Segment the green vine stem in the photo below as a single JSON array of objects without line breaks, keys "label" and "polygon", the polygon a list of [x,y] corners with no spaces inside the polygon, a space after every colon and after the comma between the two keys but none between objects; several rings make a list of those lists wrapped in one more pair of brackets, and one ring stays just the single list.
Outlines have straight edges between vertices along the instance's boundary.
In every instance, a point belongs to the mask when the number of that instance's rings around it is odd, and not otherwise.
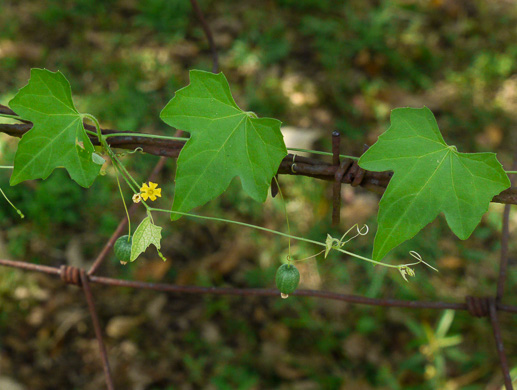
[{"label": "green vine stem", "polygon": [[90,132],[92,131],[84,130],[88,133],[96,135],[100,144],[107,149],[109,149],[109,147],[106,142],[102,133],[100,126],[100,124],[95,116],[86,113],[81,115],[84,121],[84,118],[88,119],[93,122],[97,132],[96,133]]},{"label": "green vine stem", "polygon": [[128,242],[129,242],[131,235],[131,222],[130,217],[124,197],[122,189],[120,183],[119,177],[119,173],[117,169],[115,168],[116,179],[119,191],[124,207],[125,212],[127,217],[128,223]]},{"label": "green vine stem", "polygon": [[0,166],[0,169],[14,169],[14,166]]},{"label": "green vine stem", "polygon": [[97,137],[97,133],[89,130],[85,129],[85,131],[88,135],[92,136]]},{"label": "green vine stem", "polygon": [[[151,211],[162,212],[169,214],[173,214],[172,213],[199,219],[215,221],[226,223],[233,224],[267,232],[288,238],[309,243],[320,246],[326,247],[325,243],[289,234],[263,227],[238,221],[230,220],[216,217],[212,217],[188,213],[151,207],[147,210]],[[423,263],[430,266],[422,260],[417,262],[399,265],[394,265],[385,263],[355,254],[340,248],[336,248],[335,250],[364,261],[377,265],[383,266],[400,270],[400,268],[408,267],[410,265],[414,265],[419,263]]]},{"label": "green vine stem", "polygon": [[[101,137],[105,139],[113,137],[124,136],[134,136],[146,138],[161,139],[177,141],[187,141],[191,138],[156,135],[139,133],[121,132],[112,133],[103,135],[100,129],[100,126],[96,118],[90,114],[83,114],[83,117],[91,120],[95,125],[97,132],[95,132],[85,129],[86,133],[92,136],[97,136],[102,145]],[[321,151],[316,150],[299,148],[293,148],[287,147],[288,151],[302,152],[326,156],[333,156],[333,153]],[[0,113],[0,117],[3,117],[20,121],[24,120],[20,116]],[[348,155],[340,154],[340,158],[346,158],[354,160],[359,160],[359,157]],[[504,171],[508,174],[517,174],[517,171]]]},{"label": "green vine stem", "polygon": [[294,262],[298,263],[306,261],[316,257],[324,253],[325,251],[325,249],[324,249],[312,255],[301,259],[291,260]]},{"label": "green vine stem", "polygon": [[[284,197],[278,180],[276,176],[273,177],[277,185],[278,190],[280,195],[284,211],[284,213],[286,220],[287,229],[289,236],[291,233],[290,226],[287,209],[286,202]],[[288,241],[288,254],[287,259],[289,264],[291,261],[291,238],[289,238]]]},{"label": "green vine stem", "polygon": [[[96,127],[97,133],[94,133],[97,137],[102,147],[106,152],[112,160],[114,165],[122,174],[129,186],[135,193],[138,192],[136,188],[139,188],[139,185],[129,173],[106,142],[106,136],[103,135],[98,121],[93,115],[89,114],[83,114],[83,118],[86,118],[92,121]],[[135,187],[132,186],[127,180],[128,178],[132,181]]]},{"label": "green vine stem", "polygon": [[[95,135],[97,136],[102,147],[106,152],[111,159],[113,165],[115,169],[119,171],[129,187],[134,193],[139,193],[140,186],[124,166],[120,160],[119,160],[106,141],[106,136],[102,134],[99,122],[93,115],[89,114],[83,114],[83,118],[87,118],[93,122],[96,128],[97,132]],[[151,209],[149,205],[143,200],[140,202],[146,207],[148,215],[153,223],[154,223],[151,213],[150,214]],[[126,207],[125,202],[123,207]],[[126,212],[127,214],[127,207]]]},{"label": "green vine stem", "polygon": [[24,120],[20,117],[21,116],[7,114],[1,113],[0,112],[0,117],[9,118],[7,119],[12,119],[20,121]]},{"label": "green vine stem", "polygon": [[185,142],[189,140],[189,138],[181,137],[165,136],[149,134],[139,133],[135,133],[124,132],[120,133],[115,133],[105,134],[103,138],[107,138],[121,136],[135,136],[144,138],[163,139],[177,141],[185,141]]},{"label": "green vine stem", "polygon": [[128,182],[128,184],[132,190],[136,193],[140,191],[138,190],[140,186],[127,170],[122,163],[115,154],[108,145],[108,153],[114,164],[119,169],[123,172],[123,177],[125,175],[131,180],[132,184],[131,186]]},{"label": "green vine stem", "polygon": [[23,213],[12,203],[0,187],[0,192],[6,200],[16,211],[18,215],[22,218],[24,218],[25,217]]},{"label": "green vine stem", "polygon": [[[191,138],[181,137],[165,136],[159,135],[147,134],[139,133],[122,132],[118,133],[111,133],[103,135],[104,139],[114,137],[118,137],[127,136],[148,138],[157,139],[162,139],[176,141],[187,141]],[[333,156],[333,154],[329,152],[308,149],[296,148],[289,148],[288,146],[287,150],[290,151],[309,153],[314,154],[328,156]],[[359,160],[359,157],[352,156],[348,155],[340,154],[340,158],[347,158],[355,160]],[[86,130],[87,134],[98,136],[98,134],[94,132]],[[85,116],[87,115],[90,117],[87,113]]]}]

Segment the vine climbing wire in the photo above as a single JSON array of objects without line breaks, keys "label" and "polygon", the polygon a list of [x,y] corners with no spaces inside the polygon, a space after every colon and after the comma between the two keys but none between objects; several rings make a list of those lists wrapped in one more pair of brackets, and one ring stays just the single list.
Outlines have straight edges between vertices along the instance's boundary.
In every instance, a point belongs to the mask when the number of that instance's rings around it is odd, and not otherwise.
[{"label": "vine climbing wire", "polygon": [[[332,182],[336,182],[336,177],[340,177],[341,183],[362,187],[379,194],[384,192],[392,176],[392,172],[374,172],[365,170],[359,167],[356,160],[347,157],[343,158],[339,166],[318,159],[289,154],[284,158],[279,167],[278,174],[310,177]],[[141,149],[144,153],[164,157],[177,158],[185,144],[185,140],[177,140],[178,137],[157,136],[143,133],[131,133],[108,129],[102,129],[102,134],[108,136],[107,141],[111,147],[129,150]],[[29,122],[20,124],[10,124],[0,123],[0,132],[20,138],[33,127]],[[492,202],[507,204],[517,204],[517,187],[512,187],[493,197]],[[0,104],[0,114],[16,114],[11,109]],[[89,135],[93,145],[99,145],[97,135]],[[95,131],[93,126],[85,124],[86,130]],[[332,156],[332,152],[327,154]]]},{"label": "vine climbing wire", "polygon": [[[210,295],[225,295],[246,297],[259,296],[278,297],[278,289],[257,289],[189,286],[159,283],[149,283],[94,275],[110,252],[114,242],[121,233],[128,219],[124,217],[104,246],[88,271],[74,267],[64,266],[56,267],[33,264],[26,262],[0,259],[0,265],[59,276],[66,284],[73,284],[82,288],[85,294],[96,337],[98,341],[102,364],[106,379],[107,389],[114,389],[113,379],[110,371],[108,357],[102,336],[102,328],[95,307],[93,296],[90,290],[90,283],[119,287],[126,287],[138,289],[145,289],[170,293],[183,294]],[[343,294],[326,291],[310,290],[298,290],[291,294],[292,296],[316,298],[339,301],[355,304],[385,307],[396,307],[413,309],[454,310],[468,311],[472,316],[489,318],[494,335],[497,352],[501,366],[505,386],[507,390],[513,389],[508,363],[503,344],[497,312],[517,313],[517,306],[502,304],[502,286],[506,277],[506,272],[501,272],[499,277],[497,291],[494,297],[477,297],[467,296],[464,302],[418,301],[371,298],[349,294]],[[504,209],[500,264],[502,270],[508,262],[509,222],[509,204]],[[153,181],[164,166],[166,158],[162,157],[158,162],[148,179]],[[129,210],[130,215],[139,206],[134,203]],[[299,156],[296,161],[307,161]],[[297,162],[294,170],[298,169],[300,163]],[[339,166],[344,166],[342,161]]]}]

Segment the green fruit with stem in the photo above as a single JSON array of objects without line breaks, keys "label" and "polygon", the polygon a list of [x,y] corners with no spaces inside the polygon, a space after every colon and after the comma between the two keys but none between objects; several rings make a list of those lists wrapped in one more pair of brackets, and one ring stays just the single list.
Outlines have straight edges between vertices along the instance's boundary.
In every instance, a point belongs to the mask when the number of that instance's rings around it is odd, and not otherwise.
[{"label": "green fruit with stem", "polygon": [[125,264],[130,261],[132,242],[132,237],[126,235],[123,236],[119,237],[116,241],[114,245],[114,253],[117,259],[123,264]]},{"label": "green fruit with stem", "polygon": [[287,296],[295,291],[298,286],[300,278],[299,272],[295,266],[291,264],[282,264],[278,269],[276,273],[276,286],[280,291],[283,298],[287,298]]}]

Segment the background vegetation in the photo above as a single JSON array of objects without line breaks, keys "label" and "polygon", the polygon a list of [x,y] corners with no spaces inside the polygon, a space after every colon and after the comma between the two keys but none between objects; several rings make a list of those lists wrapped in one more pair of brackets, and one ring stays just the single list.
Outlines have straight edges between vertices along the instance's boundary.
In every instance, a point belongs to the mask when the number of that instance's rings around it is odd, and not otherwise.
[{"label": "background vegetation", "polygon": [[[516,147],[517,99],[517,5],[516,1],[374,0],[338,2],[329,0],[203,1],[199,2],[214,32],[223,70],[241,108],[284,121],[287,146],[311,146],[328,150],[331,130],[342,132],[346,154],[360,155],[364,143],[371,144],[389,124],[389,111],[396,107],[425,105],[433,110],[448,143],[463,151],[494,151],[508,170]],[[373,308],[309,299],[232,298],[173,295],[95,286],[94,291],[117,384],[123,389],[497,389],[502,381],[489,324],[462,313]],[[27,81],[31,66],[63,71],[70,81],[77,107],[98,117],[104,127],[168,134],[172,131],[157,116],[175,90],[188,84],[188,69],[211,69],[210,49],[187,0],[0,0],[0,103],[6,104]],[[103,376],[82,292],[50,277],[0,267],[0,388],[19,389],[102,389]],[[460,241],[449,232],[444,221],[439,219],[386,260],[394,262],[405,260],[409,249],[418,250],[426,261],[439,267],[440,274],[418,267],[416,278],[407,284],[398,273],[338,256],[300,264],[302,287],[381,297],[456,301],[467,295],[493,294],[496,279],[502,205],[493,204],[469,241]],[[22,222],[4,201],[0,209],[0,256],[44,264],[86,266],[91,262],[124,214],[111,170],[87,191],[70,181],[65,171],[55,171],[47,181],[26,182],[12,188],[8,186],[9,171],[1,171],[0,185],[27,217]],[[140,280],[211,286],[273,287],[275,270],[287,254],[287,242],[277,237],[220,224],[182,219],[172,224],[163,216],[165,263],[151,250],[135,263],[123,267],[114,260],[103,267],[103,274]],[[337,236],[355,223],[368,223],[374,232],[378,197],[361,189],[343,188],[342,227],[330,228],[330,184],[304,178],[280,178],[294,233],[322,241],[328,232]],[[285,225],[280,200],[268,200],[265,205],[253,203],[234,182],[228,192],[199,211],[207,215],[222,216],[283,230]],[[504,341],[514,377],[517,373],[516,316],[501,315]],[[158,157],[135,154],[124,161],[143,182]],[[168,209],[172,200],[175,162],[170,160],[159,181],[165,195],[158,204]],[[506,302],[517,303],[516,244],[511,243],[511,263]],[[0,164],[11,164],[18,141],[0,134]],[[374,233],[352,242],[350,248],[359,254],[370,255]],[[297,243],[293,247],[297,258],[313,254],[316,249]],[[517,214],[511,214],[511,230],[515,236]]]}]

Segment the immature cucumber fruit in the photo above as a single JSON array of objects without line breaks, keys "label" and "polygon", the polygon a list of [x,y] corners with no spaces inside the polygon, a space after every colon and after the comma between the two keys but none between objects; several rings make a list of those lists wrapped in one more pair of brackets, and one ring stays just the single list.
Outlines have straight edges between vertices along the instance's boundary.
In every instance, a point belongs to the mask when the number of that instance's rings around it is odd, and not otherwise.
[{"label": "immature cucumber fruit", "polygon": [[276,287],[280,290],[282,298],[287,298],[288,294],[290,294],[294,292],[298,286],[300,278],[299,272],[295,266],[291,264],[282,264],[278,269],[276,273]]},{"label": "immature cucumber fruit", "polygon": [[125,264],[130,261],[132,241],[132,237],[129,238],[128,234],[123,236],[119,237],[116,241],[114,245],[114,252],[117,259],[123,264]]}]

